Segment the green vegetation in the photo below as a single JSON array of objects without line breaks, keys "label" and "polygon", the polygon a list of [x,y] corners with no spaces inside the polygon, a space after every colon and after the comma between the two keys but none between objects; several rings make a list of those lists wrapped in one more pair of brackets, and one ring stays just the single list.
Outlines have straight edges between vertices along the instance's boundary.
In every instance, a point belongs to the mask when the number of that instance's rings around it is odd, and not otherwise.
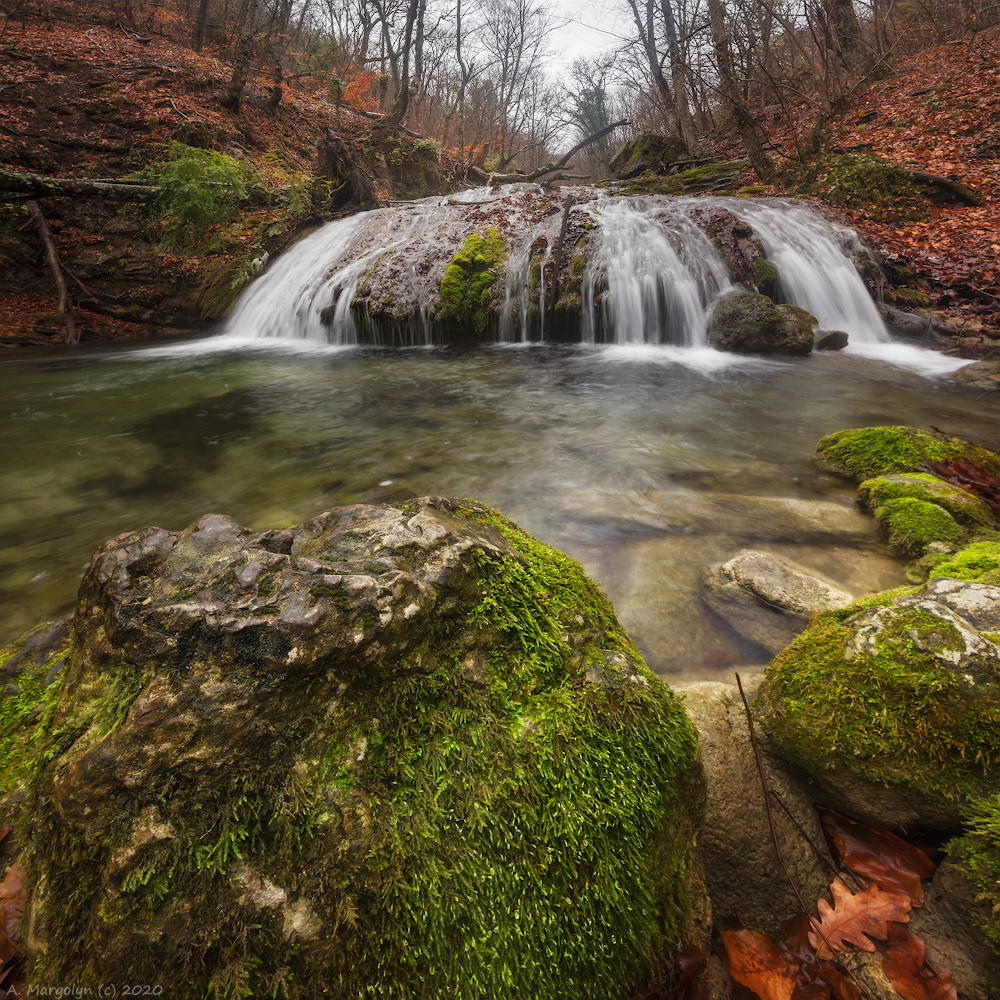
[{"label": "green vegetation", "polygon": [[1000,541],[977,541],[967,546],[955,554],[936,564],[930,571],[930,577],[941,577],[978,582],[987,584],[1000,585]]},{"label": "green vegetation", "polygon": [[942,435],[933,435],[907,426],[876,426],[840,431],[822,438],[817,446],[816,457],[837,471],[861,481],[889,474],[919,472],[925,461],[968,461],[994,476],[1000,476],[1000,455],[958,438]]},{"label": "green vegetation", "polygon": [[440,288],[439,317],[480,334],[486,331],[492,309],[492,289],[507,258],[508,243],[498,228],[492,226],[483,234],[476,233],[470,234],[447,268]]},{"label": "green vegetation", "polygon": [[914,557],[923,555],[936,546],[947,546],[953,549],[965,541],[967,534],[949,513],[937,504],[910,497],[903,497],[886,501],[874,510],[875,519],[887,528],[890,544],[900,551]]},{"label": "green vegetation", "polygon": [[967,828],[962,836],[948,845],[949,854],[957,858],[959,864],[971,881],[976,894],[977,902],[984,905],[977,907],[972,916],[992,946],[1000,952],[1000,921],[997,916],[1000,912],[1000,793],[975,801],[968,811]]},{"label": "green vegetation", "polygon": [[[770,664],[757,704],[765,716],[767,729],[783,756],[816,775],[839,768],[877,785],[901,785],[931,798],[963,803],[994,788],[1000,755],[1000,701],[986,693],[971,698],[954,669],[934,655],[937,650],[961,649],[962,639],[951,624],[921,607],[884,609],[905,590],[880,594],[861,605],[822,614],[812,626],[798,637]],[[882,628],[876,639],[857,639],[874,615]]]},{"label": "green vegetation", "polygon": [[868,154],[836,154],[815,160],[804,173],[787,178],[789,182],[802,193],[817,196],[835,205],[865,210],[878,221],[917,221],[926,217],[928,203],[924,191],[918,183],[896,164],[877,156]]},{"label": "green vegetation", "polygon": [[930,473],[915,472],[904,474],[879,477],[863,481],[858,488],[858,496],[870,508],[876,508],[889,501],[904,498],[921,500],[941,507],[960,523],[990,529],[994,527],[995,519],[988,505],[973,494]]},{"label": "green vegetation", "polygon": [[[92,806],[85,820],[67,819],[56,803],[87,751],[90,768],[133,749],[121,742],[125,717],[146,678],[117,664],[73,664],[73,677],[87,679],[45,716],[36,742],[14,746],[15,765],[33,774],[31,872],[46,883],[46,901],[32,917],[38,936],[49,944],[32,969],[37,981],[107,982],[110,976],[153,982],[162,974],[164,955],[133,944],[167,925],[184,927],[168,944],[171,981],[186,997],[382,997],[388,1000],[452,1000],[626,996],[647,979],[664,975],[680,944],[693,874],[687,864],[704,797],[695,734],[680,703],[644,665],[607,601],[576,562],[538,542],[489,508],[466,502],[453,515],[500,531],[519,557],[478,556],[479,583],[467,603],[441,613],[404,659],[384,673],[320,672],[289,702],[289,678],[281,678],[281,718],[248,759],[194,775],[171,761],[169,793],[145,783]],[[181,696],[184,682],[168,670],[149,682]],[[218,667],[194,662],[184,667],[227,684],[243,675],[219,676]],[[15,726],[31,711],[27,693]],[[269,675],[238,682],[273,685]],[[55,739],[72,722],[72,739]]]}]

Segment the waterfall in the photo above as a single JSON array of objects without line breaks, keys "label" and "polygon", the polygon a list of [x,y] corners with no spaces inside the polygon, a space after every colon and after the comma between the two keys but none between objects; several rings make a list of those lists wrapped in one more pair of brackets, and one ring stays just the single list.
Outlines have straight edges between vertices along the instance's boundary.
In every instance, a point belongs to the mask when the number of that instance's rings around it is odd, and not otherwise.
[{"label": "waterfall", "polygon": [[501,233],[509,248],[504,273],[492,281],[492,337],[511,343],[570,337],[589,343],[642,344],[705,347],[712,308],[721,296],[739,286],[738,272],[713,227],[722,218],[749,228],[779,272],[777,297],[809,310],[823,329],[844,329],[853,343],[876,345],[889,337],[854,263],[862,249],[856,235],[793,200],[720,197],[620,196],[605,190],[573,188],[571,208],[560,212],[562,198],[532,185],[512,185],[497,189],[480,189],[365,212],[329,223],[293,246],[243,293],[225,327],[226,340],[334,345],[365,343],[430,344],[447,332],[436,317],[438,291],[446,270],[470,234],[493,228]]}]

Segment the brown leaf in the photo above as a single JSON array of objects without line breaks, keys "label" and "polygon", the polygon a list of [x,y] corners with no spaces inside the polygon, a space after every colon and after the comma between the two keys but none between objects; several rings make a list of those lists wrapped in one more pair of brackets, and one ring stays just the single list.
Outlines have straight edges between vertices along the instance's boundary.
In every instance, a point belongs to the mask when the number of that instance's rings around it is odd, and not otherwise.
[{"label": "brown leaf", "polygon": [[821,958],[830,959],[834,957],[830,949],[843,950],[849,942],[866,951],[876,950],[869,937],[883,940],[887,937],[889,924],[894,921],[907,922],[911,905],[909,897],[885,892],[873,885],[854,895],[838,878],[830,886],[835,901],[833,906],[821,898],[818,904],[820,919],[817,923],[818,929],[810,933],[809,940]]},{"label": "brown leaf", "polygon": [[10,833],[10,828],[6,826],[0,826],[0,843],[2,843]]},{"label": "brown leaf", "polygon": [[796,977],[799,970],[798,962],[764,935],[751,930],[723,930],[721,934],[729,959],[731,976],[739,983],[751,990],[762,1000],[791,1000],[796,988]]},{"label": "brown leaf", "polygon": [[951,973],[946,970],[936,975],[925,967],[926,946],[922,939],[905,927],[896,925],[891,928],[889,939],[889,947],[883,958],[883,971],[898,993],[906,1000],[957,1000],[957,990]]},{"label": "brown leaf", "polygon": [[889,831],[870,827],[852,820],[834,811],[820,807],[819,810],[824,827],[843,863],[854,873],[870,879],[884,891],[908,895],[915,905],[921,905],[924,897],[922,880],[932,877],[936,866],[925,853]]},{"label": "brown leaf", "polygon": [[17,944],[21,940],[19,924],[25,901],[23,886],[25,871],[21,864],[20,855],[9,865],[0,885],[0,930],[12,943]]}]

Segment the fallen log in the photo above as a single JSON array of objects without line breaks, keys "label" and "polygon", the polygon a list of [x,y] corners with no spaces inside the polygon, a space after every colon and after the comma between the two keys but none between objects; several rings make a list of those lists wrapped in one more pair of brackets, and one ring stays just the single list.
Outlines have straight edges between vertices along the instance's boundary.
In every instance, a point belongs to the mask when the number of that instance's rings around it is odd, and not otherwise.
[{"label": "fallen log", "polygon": [[924,184],[936,187],[952,196],[961,203],[970,206],[980,206],[983,202],[983,197],[973,189],[961,183],[948,178],[923,171],[907,168],[901,168],[913,179]]},{"label": "fallen log", "polygon": [[112,200],[146,202],[156,199],[161,193],[161,188],[157,186],[102,180],[93,180],[82,178],[57,178],[0,167],[0,199],[5,194],[36,198],[52,196],[71,197],[96,197]]}]

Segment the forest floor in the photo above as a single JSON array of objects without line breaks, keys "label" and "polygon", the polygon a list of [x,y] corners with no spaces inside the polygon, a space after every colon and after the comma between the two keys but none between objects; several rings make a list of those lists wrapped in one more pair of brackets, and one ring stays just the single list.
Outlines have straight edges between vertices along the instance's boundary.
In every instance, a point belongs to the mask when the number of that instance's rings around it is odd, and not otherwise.
[{"label": "forest floor", "polygon": [[[170,138],[256,160],[268,154],[290,170],[310,170],[324,125],[332,127],[358,150],[372,121],[325,101],[315,77],[286,82],[277,114],[266,111],[269,75],[252,75],[241,112],[234,115],[218,105],[231,68],[210,52],[196,52],[164,37],[84,20],[8,19],[0,34],[0,166],[57,176],[121,178],[149,164]],[[930,305],[956,318],[972,334],[1000,327],[1000,28],[896,60],[891,75],[859,90],[826,121],[823,150],[874,155],[965,183],[984,196],[981,206],[932,206],[920,220],[887,221],[879,212],[840,206],[846,216],[892,265],[911,268]],[[0,343],[49,342],[62,336],[53,318],[57,310],[39,245],[32,265],[38,278],[27,288],[19,277],[0,287]],[[109,224],[91,231],[69,207],[48,217],[55,243],[71,263],[121,251],[122,234]],[[83,311],[84,328],[91,339],[132,339],[158,325],[125,311]],[[815,121],[816,109],[802,104],[793,123],[772,124],[771,145],[790,156]],[[182,254],[155,253],[146,247],[147,264],[178,287],[191,282],[190,263]],[[8,243],[0,239],[0,267],[13,275]],[[18,237],[22,246],[35,236],[21,218]],[[788,186],[765,193],[786,193]]]}]

